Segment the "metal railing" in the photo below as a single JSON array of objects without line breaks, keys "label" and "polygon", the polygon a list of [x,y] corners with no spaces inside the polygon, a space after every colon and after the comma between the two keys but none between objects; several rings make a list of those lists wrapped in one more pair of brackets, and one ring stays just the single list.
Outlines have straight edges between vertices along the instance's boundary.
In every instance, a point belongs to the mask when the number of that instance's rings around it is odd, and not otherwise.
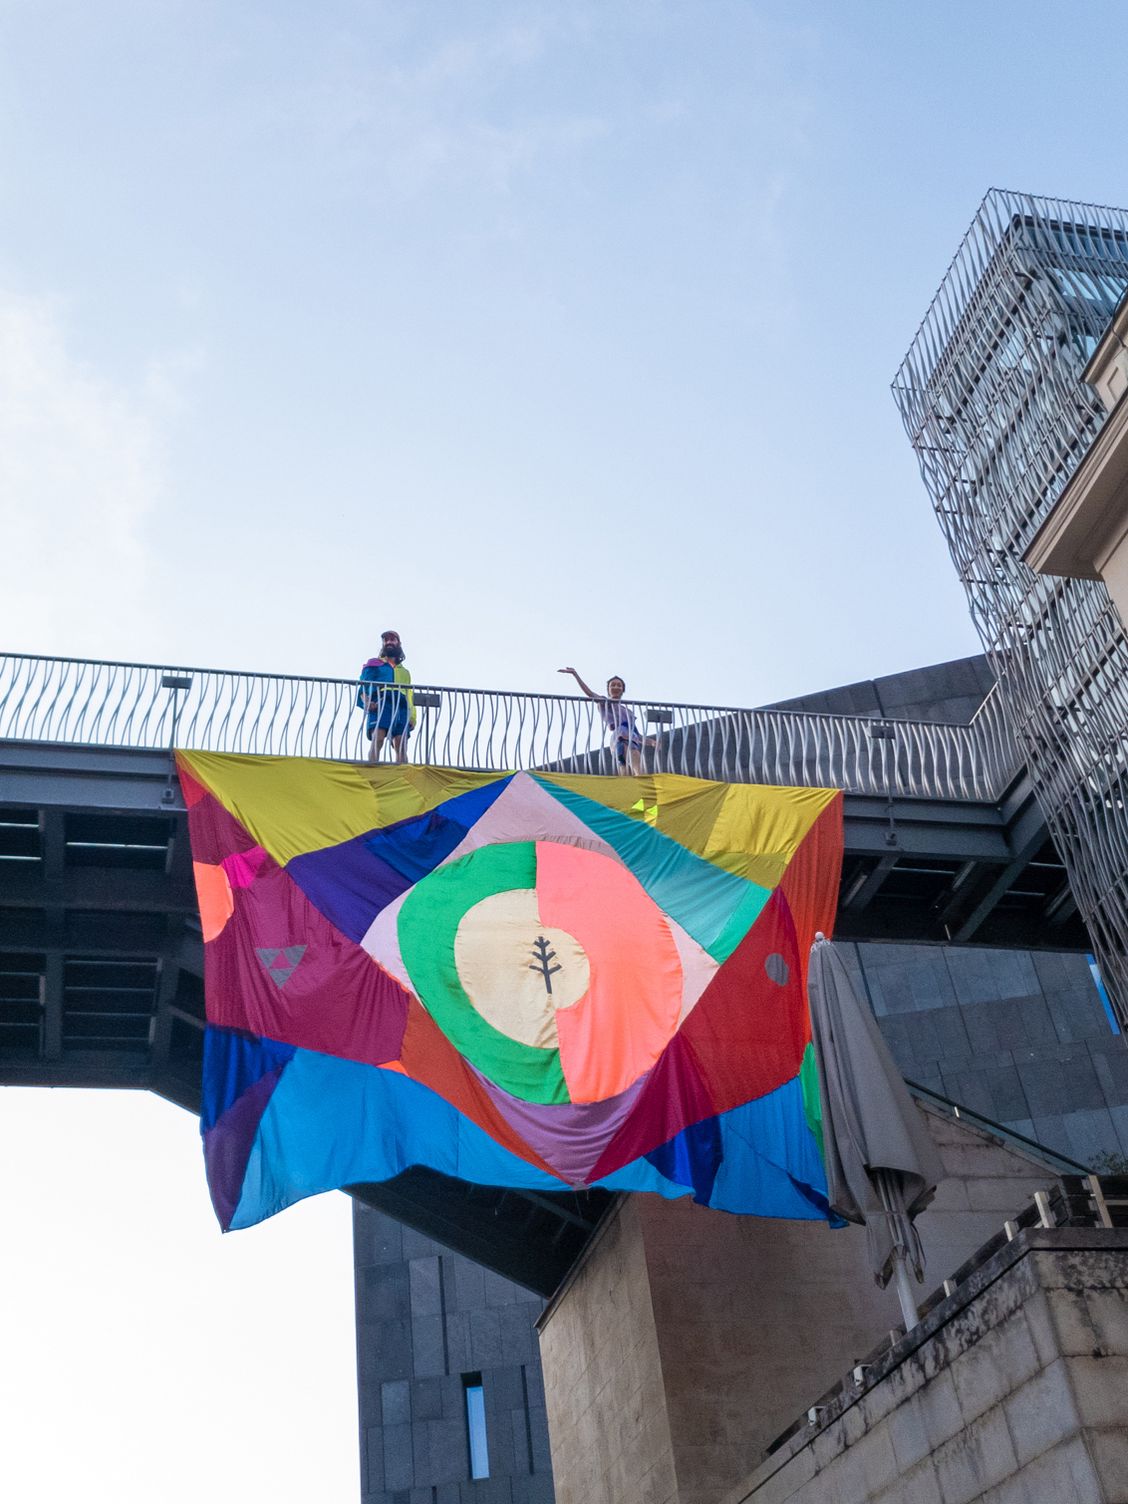
[{"label": "metal railing", "polygon": [[1128,211],[992,189],[976,214],[894,380],[895,399],[990,663],[1002,686],[1049,836],[1064,861],[1069,883],[1119,1018],[1128,1027],[1128,638],[1104,580],[1039,576],[1024,561],[1032,540],[1054,510],[1107,418],[1083,374],[1128,285]]},{"label": "metal railing", "polygon": [[[854,794],[993,802],[999,798],[1022,764],[995,691],[968,725],[781,710],[703,706],[651,701],[622,702],[640,746],[617,744],[615,719],[604,714],[599,701],[575,697],[416,684],[413,690],[417,721],[408,745],[413,762],[480,770],[529,769],[612,774],[621,766],[727,781],[841,788]],[[396,686],[359,686],[357,681],[11,654],[0,656],[0,739],[125,748],[181,748],[363,761],[370,751],[359,695],[373,695],[372,713],[399,708]]]}]

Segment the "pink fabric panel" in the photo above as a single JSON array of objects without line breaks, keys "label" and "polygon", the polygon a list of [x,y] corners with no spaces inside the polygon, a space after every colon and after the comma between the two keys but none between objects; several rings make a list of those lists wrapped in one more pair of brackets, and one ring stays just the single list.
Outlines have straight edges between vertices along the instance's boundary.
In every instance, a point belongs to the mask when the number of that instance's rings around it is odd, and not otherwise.
[{"label": "pink fabric panel", "polygon": [[682,1003],[683,973],[677,947],[665,918],[631,873],[616,861],[589,851],[545,842],[537,845],[537,894],[541,922],[572,934],[587,954],[591,979],[587,994],[573,1006],[556,1012],[561,1064],[573,1103],[600,1102],[619,1095],[652,1067],[677,1028]]},{"label": "pink fabric panel", "polygon": [[245,852],[235,853],[225,857],[221,865],[226,873],[232,889],[249,887],[254,880],[263,862],[267,857],[266,851],[260,846],[256,846]]}]

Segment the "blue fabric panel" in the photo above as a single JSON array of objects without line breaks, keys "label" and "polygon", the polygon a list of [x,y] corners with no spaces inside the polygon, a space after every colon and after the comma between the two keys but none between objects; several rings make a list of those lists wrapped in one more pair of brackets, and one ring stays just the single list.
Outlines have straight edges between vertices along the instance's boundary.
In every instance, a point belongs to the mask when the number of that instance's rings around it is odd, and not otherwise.
[{"label": "blue fabric panel", "polygon": [[335,845],[298,855],[287,862],[286,871],[296,881],[312,904],[342,933],[359,944],[379,912],[442,862],[462,841],[469,830],[512,779],[504,775],[481,788],[468,791],[423,814]]},{"label": "blue fabric panel", "polygon": [[365,835],[326,849],[300,854],[289,861],[285,869],[316,909],[343,934],[359,944],[377,914],[412,885],[410,880],[378,858],[369,849]]},{"label": "blue fabric panel", "polygon": [[451,800],[433,810],[360,838],[369,851],[413,884],[432,871],[463,841],[468,832],[508,782],[507,778]]},{"label": "blue fabric panel", "polygon": [[644,1157],[672,1183],[692,1189],[695,1202],[708,1205],[716,1176],[724,1156],[721,1128],[717,1117],[711,1117],[688,1127],[671,1140]]},{"label": "blue fabric panel", "polygon": [[[285,1070],[262,1117],[247,1164],[242,1192],[230,1226],[247,1227],[307,1196],[355,1182],[385,1180],[416,1163],[473,1183],[545,1191],[565,1190],[565,1183],[512,1154],[431,1090],[398,1073],[298,1049]],[[803,1220],[827,1219],[825,1175],[819,1151],[804,1117],[797,1078],[762,1098],[714,1119],[716,1129],[680,1135],[669,1145],[597,1182],[608,1190],[653,1191],[672,1199],[708,1188],[707,1204],[728,1211]],[[707,1155],[701,1166],[691,1163],[695,1149]]]},{"label": "blue fabric panel", "polygon": [[[758,1215],[827,1219],[829,1215],[825,1169],[818,1144],[805,1118],[800,1081],[796,1076],[772,1092],[720,1116],[724,1155],[716,1174],[708,1204],[722,1210],[741,1212],[756,1209]],[[749,1206],[749,1202],[761,1199],[780,1208],[766,1213]]]},{"label": "blue fabric panel", "polygon": [[205,1032],[200,1133],[208,1132],[233,1103],[262,1078],[286,1064],[296,1054],[293,1046],[209,1026]]},{"label": "blue fabric panel", "polygon": [[510,1153],[431,1090],[401,1074],[299,1049],[282,1077],[261,1120],[244,1179],[243,1193],[230,1226],[247,1227],[310,1195],[356,1182],[385,1180],[416,1163],[473,1183],[547,1191],[566,1190],[565,1183]]}]

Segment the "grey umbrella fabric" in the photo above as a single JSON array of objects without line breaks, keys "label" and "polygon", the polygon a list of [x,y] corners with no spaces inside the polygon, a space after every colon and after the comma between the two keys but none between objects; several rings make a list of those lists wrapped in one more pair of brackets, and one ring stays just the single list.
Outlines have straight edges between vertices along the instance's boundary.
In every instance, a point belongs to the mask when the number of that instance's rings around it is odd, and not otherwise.
[{"label": "grey umbrella fabric", "polygon": [[882,1289],[896,1274],[900,1292],[909,1265],[921,1281],[925,1259],[913,1218],[928,1205],[944,1172],[937,1150],[890,1054],[867,1002],[860,1001],[836,948],[820,934],[811,950],[808,992],[823,1118],[824,1152],[831,1207],[847,1220],[865,1225],[875,1279]]}]

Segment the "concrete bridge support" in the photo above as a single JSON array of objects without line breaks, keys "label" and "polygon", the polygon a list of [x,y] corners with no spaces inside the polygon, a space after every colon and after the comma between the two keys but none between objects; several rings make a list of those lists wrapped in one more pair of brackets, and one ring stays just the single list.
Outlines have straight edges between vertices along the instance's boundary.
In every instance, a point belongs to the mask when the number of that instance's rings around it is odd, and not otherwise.
[{"label": "concrete bridge support", "polygon": [[[867,1263],[863,1229],[831,1230],[823,1224],[731,1217],[682,1202],[625,1198],[588,1247],[578,1267],[539,1321],[557,1504],[718,1504],[763,1461],[773,1440],[900,1322],[895,1296],[877,1289]],[[919,1223],[928,1258],[924,1297],[1056,1177],[1045,1164],[946,1115],[921,1107],[949,1173]]]}]

